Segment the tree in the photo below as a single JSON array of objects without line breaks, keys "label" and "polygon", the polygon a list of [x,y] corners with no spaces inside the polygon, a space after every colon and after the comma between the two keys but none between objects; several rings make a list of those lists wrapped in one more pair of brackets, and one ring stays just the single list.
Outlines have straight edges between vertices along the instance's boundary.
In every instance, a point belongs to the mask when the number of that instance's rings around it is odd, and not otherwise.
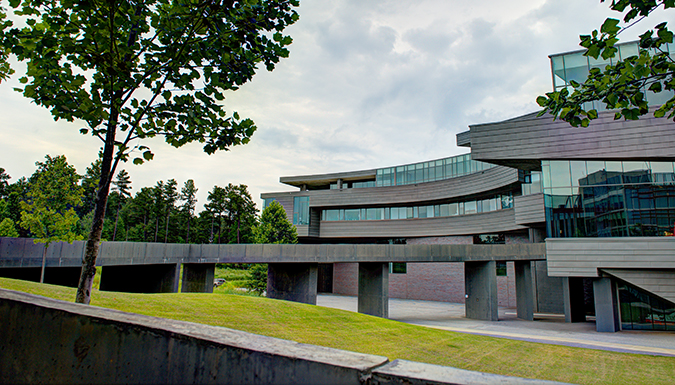
[{"label": "tree", "polygon": [[123,168],[117,175],[117,177],[113,184],[114,185],[113,190],[117,192],[118,196],[118,205],[117,203],[115,222],[113,234],[113,241],[116,240],[118,221],[119,217],[120,209],[122,205],[126,199],[130,198],[131,182],[129,175]]},{"label": "tree", "polygon": [[17,237],[20,235],[19,234],[16,229],[13,221],[9,218],[4,218],[0,223],[0,237]]},{"label": "tree", "polygon": [[169,230],[170,216],[173,211],[175,211],[175,203],[178,199],[179,195],[177,191],[177,183],[175,179],[169,179],[164,187],[165,213],[166,213],[165,230],[165,237],[164,242],[167,243],[168,242]]},{"label": "tree", "polygon": [[12,71],[7,66],[8,53],[27,64],[27,73],[19,80],[25,85],[21,92],[36,103],[49,109],[56,120],[83,120],[88,127],[79,130],[84,134],[90,133],[103,141],[101,172],[92,229],[87,242],[81,277],[76,296],[76,302],[89,303],[111,179],[119,162],[128,160],[134,150],[142,152],[132,160],[138,165],[153,158],[151,150],[137,141],[161,135],[171,146],[179,147],[194,140],[204,144],[204,151],[208,153],[247,143],[256,128],[251,119],[243,119],[235,112],[228,117],[221,102],[224,98],[223,90],[234,90],[251,79],[260,62],[271,72],[280,58],[288,56],[287,47],[293,40],[280,32],[299,18],[292,6],[298,6],[298,0],[244,1],[240,0],[204,1],[194,0],[182,2],[164,0],[100,2],[12,0],[8,3],[24,27],[13,28],[13,22],[0,12],[0,81]]},{"label": "tree", "polygon": [[225,211],[227,212],[228,224],[228,243],[254,243],[254,232],[257,222],[256,216],[258,211],[247,189],[247,185],[234,185],[230,183],[225,189],[226,198],[225,205]]},{"label": "tree", "polygon": [[95,202],[101,174],[101,159],[99,157],[87,168],[82,178],[81,183],[83,190],[83,198],[82,203],[78,211],[80,216],[83,216],[92,211],[95,207]]},{"label": "tree", "polygon": [[39,169],[30,177],[30,188],[28,194],[28,200],[21,203],[22,208],[20,225],[31,232],[36,237],[35,243],[45,243],[42,262],[41,283],[44,279],[46,252],[50,243],[56,241],[66,241],[70,243],[78,238],[76,231],[76,226],[79,219],[74,209],[81,204],[83,190],[79,183],[80,176],[76,172],[75,168],[67,163],[66,157],[62,155],[53,158],[47,155],[45,162],[35,162]]},{"label": "tree", "polygon": [[8,197],[9,193],[9,185],[8,180],[12,178],[11,177],[10,175],[6,173],[5,169],[0,167],[0,199],[4,199]]},{"label": "tree", "polygon": [[187,226],[186,243],[190,243],[190,227],[192,216],[193,216],[197,200],[196,198],[196,194],[198,190],[195,186],[193,179],[189,179],[185,182],[181,192],[180,199],[184,201],[182,208],[187,218]]},{"label": "tree", "polygon": [[207,196],[208,203],[204,205],[205,209],[211,216],[211,229],[210,242],[214,241],[214,225],[217,217],[218,229],[217,243],[220,244],[221,242],[223,216],[226,212],[227,194],[225,189],[218,186],[214,186]]},{"label": "tree", "polygon": [[287,244],[292,244],[297,243],[297,232],[295,226],[287,219],[286,212],[281,204],[276,201],[272,201],[263,211],[260,218],[260,223],[257,230],[256,243]]},{"label": "tree", "polygon": [[[263,211],[260,218],[260,222],[256,231],[256,243],[289,244],[293,244],[297,243],[297,232],[295,226],[287,219],[286,212],[281,204],[276,201],[272,201]],[[247,288],[261,295],[267,286],[267,264],[252,264],[249,270],[249,278],[246,283]]]},{"label": "tree", "polygon": [[[666,23],[660,23],[652,30],[648,30],[640,36],[639,47],[639,54],[608,65],[603,70],[592,68],[586,81],[582,85],[574,81],[570,82],[574,90],[570,93],[569,89],[551,92],[537,98],[537,103],[545,109],[539,113],[539,117],[548,112],[553,115],[554,119],[561,119],[576,127],[587,127],[592,119],[599,117],[596,109],[585,110],[583,104],[592,101],[602,101],[610,109],[616,110],[614,119],[636,120],[649,112],[645,94],[647,90],[656,93],[666,90],[675,92],[675,61],[670,56],[666,43],[673,43],[673,33],[667,29]],[[599,30],[594,30],[591,35],[582,35],[580,45],[586,49],[584,55],[597,59],[601,57],[606,60],[615,58],[617,51],[618,35],[623,31],[649,15],[660,6],[666,9],[675,7],[675,0],[613,0],[610,9],[624,13],[623,21],[628,25],[620,28],[618,19],[607,18]],[[675,95],[654,111],[654,117],[667,117],[675,120]]]}]

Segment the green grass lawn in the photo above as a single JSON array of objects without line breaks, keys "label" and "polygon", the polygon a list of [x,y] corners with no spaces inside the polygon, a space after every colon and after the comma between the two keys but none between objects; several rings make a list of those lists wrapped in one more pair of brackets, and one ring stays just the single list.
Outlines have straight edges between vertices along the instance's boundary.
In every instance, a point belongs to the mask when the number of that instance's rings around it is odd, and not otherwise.
[{"label": "green grass lawn", "polygon": [[[220,294],[136,294],[94,291],[92,305],[160,317],[226,327],[299,342],[385,356],[392,360],[397,358],[500,374],[586,384],[672,384],[675,377],[675,358],[630,354],[543,344],[458,333],[422,327],[346,311],[258,297]],[[0,287],[70,301],[74,300],[76,289],[1,278]]]}]

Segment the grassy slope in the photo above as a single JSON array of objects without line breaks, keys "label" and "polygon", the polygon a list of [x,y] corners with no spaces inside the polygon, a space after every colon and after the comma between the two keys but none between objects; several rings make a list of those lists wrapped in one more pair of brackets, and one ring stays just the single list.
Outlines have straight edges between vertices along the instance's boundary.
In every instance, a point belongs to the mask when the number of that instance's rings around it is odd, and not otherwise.
[{"label": "grassy slope", "polygon": [[[218,294],[134,294],[96,291],[93,296],[92,305],[154,316],[227,327],[264,335],[306,343],[385,356],[392,360],[397,358],[501,374],[578,383],[631,383],[660,384],[671,383],[675,377],[675,358],[627,354],[486,337],[432,329],[340,310],[256,297]],[[0,278],[0,287],[71,301],[75,298],[75,289]]]}]

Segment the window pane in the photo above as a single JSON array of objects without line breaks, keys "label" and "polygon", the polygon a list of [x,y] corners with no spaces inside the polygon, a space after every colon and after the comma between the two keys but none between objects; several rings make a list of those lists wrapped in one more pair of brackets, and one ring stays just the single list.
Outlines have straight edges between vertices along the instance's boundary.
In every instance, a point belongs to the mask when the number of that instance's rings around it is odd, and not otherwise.
[{"label": "window pane", "polygon": [[360,210],[358,209],[345,209],[344,212],[344,216],[345,216],[344,220],[359,220],[360,218]]},{"label": "window pane", "polygon": [[468,202],[464,202],[464,213],[467,214],[473,214],[477,213],[476,201],[466,201]]},{"label": "window pane", "polygon": [[571,186],[570,166],[569,161],[550,161],[551,187],[562,187]]}]

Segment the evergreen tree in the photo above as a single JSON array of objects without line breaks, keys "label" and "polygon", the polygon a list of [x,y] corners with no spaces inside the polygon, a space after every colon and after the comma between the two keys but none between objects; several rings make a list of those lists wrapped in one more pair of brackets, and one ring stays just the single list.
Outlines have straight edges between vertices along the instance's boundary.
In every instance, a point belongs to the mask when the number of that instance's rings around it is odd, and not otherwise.
[{"label": "evergreen tree", "polygon": [[118,222],[119,218],[120,210],[122,205],[127,199],[131,197],[130,191],[131,189],[131,181],[128,173],[123,169],[117,174],[117,177],[115,181],[113,181],[113,191],[117,193],[118,197],[117,201],[115,222],[112,240],[116,240]]},{"label": "evergreen tree", "polygon": [[228,243],[255,243],[255,237],[254,230],[258,222],[256,217],[258,211],[247,189],[247,185],[234,185],[230,183],[225,189],[226,198],[225,205],[228,221]]},{"label": "evergreen tree", "polygon": [[187,226],[186,243],[190,243],[190,227],[196,204],[197,201],[196,196],[198,189],[196,188],[192,179],[188,179],[185,183],[181,191],[180,199],[184,201],[182,208],[187,220]]},{"label": "evergreen tree", "polygon": [[177,183],[175,179],[169,179],[164,186],[163,195],[166,219],[165,220],[165,234],[164,243],[168,243],[169,235],[169,231],[170,217],[173,211],[175,211],[175,204],[179,197],[177,190]]}]

